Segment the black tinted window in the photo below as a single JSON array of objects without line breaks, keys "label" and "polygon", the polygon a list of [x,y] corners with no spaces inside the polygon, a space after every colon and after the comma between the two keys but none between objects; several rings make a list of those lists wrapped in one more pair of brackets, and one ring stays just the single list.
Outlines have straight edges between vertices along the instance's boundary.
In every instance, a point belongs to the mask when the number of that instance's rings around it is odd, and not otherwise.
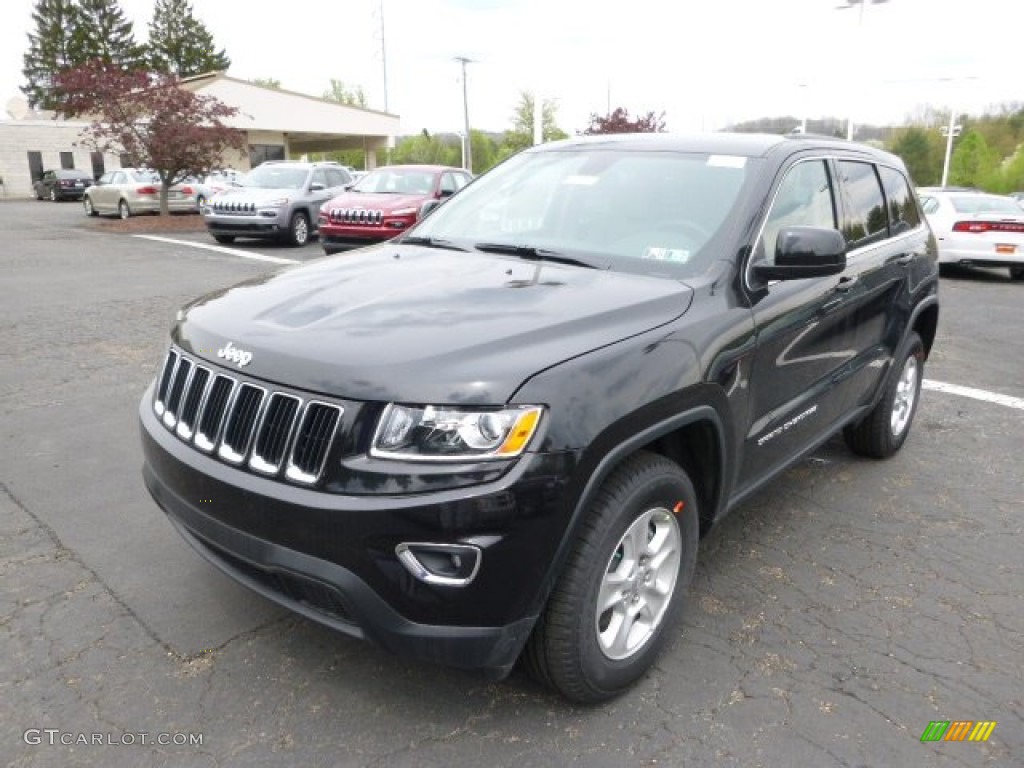
[{"label": "black tinted window", "polygon": [[885,237],[887,233],[887,218],[883,196],[875,168],[872,164],[852,161],[839,161],[839,167],[850,206],[843,232],[850,247],[855,247],[865,245]]},{"label": "black tinted window", "polygon": [[912,192],[903,174],[891,168],[878,167],[888,205],[890,231],[891,235],[897,235],[915,228],[920,224],[921,220],[919,211]]}]

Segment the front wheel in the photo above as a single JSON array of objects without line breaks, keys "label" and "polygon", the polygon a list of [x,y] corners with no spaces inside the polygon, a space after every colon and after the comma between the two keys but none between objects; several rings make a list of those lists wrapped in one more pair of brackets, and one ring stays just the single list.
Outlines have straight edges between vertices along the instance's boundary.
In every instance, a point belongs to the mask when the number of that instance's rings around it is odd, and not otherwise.
[{"label": "front wheel", "polygon": [[904,345],[902,354],[897,358],[892,378],[888,383],[881,399],[871,412],[858,423],[845,428],[843,434],[848,447],[853,453],[873,458],[886,458],[896,453],[902,446],[908,436],[918,403],[923,376],[924,356],[923,344],[917,332],[911,332]]},{"label": "front wheel", "polygon": [[131,210],[126,200],[121,200],[118,205],[118,214],[120,218],[124,220],[128,219],[132,215]]},{"label": "front wheel", "polygon": [[659,455],[641,452],[628,459],[604,482],[579,529],[563,573],[529,641],[523,660],[535,677],[577,703],[596,703],[616,696],[642,676],[654,662],[680,612],[695,569],[699,532],[699,518],[695,489],[684,471],[675,463]]},{"label": "front wheel", "polygon": [[1024,267],[1010,267],[1009,270],[1011,280],[1018,281],[1024,281]]},{"label": "front wheel", "polygon": [[297,212],[291,217],[287,239],[289,243],[294,246],[303,246],[308,242],[310,234],[309,229],[309,222],[306,216],[303,212]]}]

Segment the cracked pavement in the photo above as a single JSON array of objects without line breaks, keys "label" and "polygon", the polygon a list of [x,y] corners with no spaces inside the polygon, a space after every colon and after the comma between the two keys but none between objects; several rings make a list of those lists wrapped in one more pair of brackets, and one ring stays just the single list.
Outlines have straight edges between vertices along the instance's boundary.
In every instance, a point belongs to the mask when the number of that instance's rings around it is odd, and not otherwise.
[{"label": "cracked pavement", "polygon": [[[924,392],[911,437],[901,453],[886,463],[857,459],[834,439],[751,498],[704,540],[686,616],[656,667],[635,689],[603,707],[575,708],[539,688],[518,670],[503,684],[403,660],[294,616],[241,588],[202,561],[173,530],[141,485],[136,403],[159,363],[175,308],[195,294],[264,272],[267,266],[206,252],[83,229],[79,206],[5,201],[0,204],[0,286],[6,299],[0,309],[0,669],[0,752],[9,766],[470,766],[786,766],[1021,765],[1024,743],[1024,476],[1019,456],[1024,437],[1024,411],[936,392]],[[944,277],[940,331],[926,377],[1024,398],[1024,337],[1017,331],[1024,288],[994,271]],[[997,720],[988,743],[920,743],[930,720]],[[131,733],[134,744],[60,744],[81,734],[117,740]],[[151,744],[161,734],[202,734],[200,745]],[[26,729],[57,729],[54,743],[26,744]],[[315,244],[286,256],[316,257]]]}]

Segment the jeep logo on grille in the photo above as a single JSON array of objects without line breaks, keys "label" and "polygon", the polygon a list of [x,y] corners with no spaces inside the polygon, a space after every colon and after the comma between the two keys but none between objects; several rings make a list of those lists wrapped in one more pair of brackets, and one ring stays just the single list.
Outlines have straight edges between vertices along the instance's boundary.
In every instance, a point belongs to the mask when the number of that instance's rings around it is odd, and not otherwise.
[{"label": "jeep logo on grille", "polygon": [[233,346],[232,342],[229,341],[225,346],[217,351],[217,356],[231,362],[237,363],[239,368],[246,366],[252,359],[252,353]]}]

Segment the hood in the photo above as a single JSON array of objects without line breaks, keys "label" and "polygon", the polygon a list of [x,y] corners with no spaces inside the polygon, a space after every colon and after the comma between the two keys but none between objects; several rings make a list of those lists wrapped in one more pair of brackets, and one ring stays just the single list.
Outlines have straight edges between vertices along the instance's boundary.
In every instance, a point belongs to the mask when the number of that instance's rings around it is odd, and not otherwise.
[{"label": "hood", "polygon": [[350,191],[333,198],[323,206],[323,210],[342,208],[349,208],[375,210],[380,210],[387,212],[410,207],[416,209],[425,201],[432,198],[432,194],[401,194],[379,193],[365,193]]},{"label": "hood", "polygon": [[[664,324],[686,312],[693,294],[684,284],[666,279],[522,260],[500,255],[446,251],[396,244],[384,244],[280,271],[203,297],[184,309],[172,336],[188,351],[216,365],[236,368],[244,360],[244,373],[284,385],[349,399],[453,404],[505,403],[529,376],[566,360]],[[215,354],[230,343],[235,350],[229,363]]]},{"label": "hood", "polygon": [[273,188],[241,187],[230,187],[218,193],[212,202],[221,203],[219,202],[252,203],[258,204],[285,197],[293,198],[301,194],[301,190],[286,188],[281,189]]}]

